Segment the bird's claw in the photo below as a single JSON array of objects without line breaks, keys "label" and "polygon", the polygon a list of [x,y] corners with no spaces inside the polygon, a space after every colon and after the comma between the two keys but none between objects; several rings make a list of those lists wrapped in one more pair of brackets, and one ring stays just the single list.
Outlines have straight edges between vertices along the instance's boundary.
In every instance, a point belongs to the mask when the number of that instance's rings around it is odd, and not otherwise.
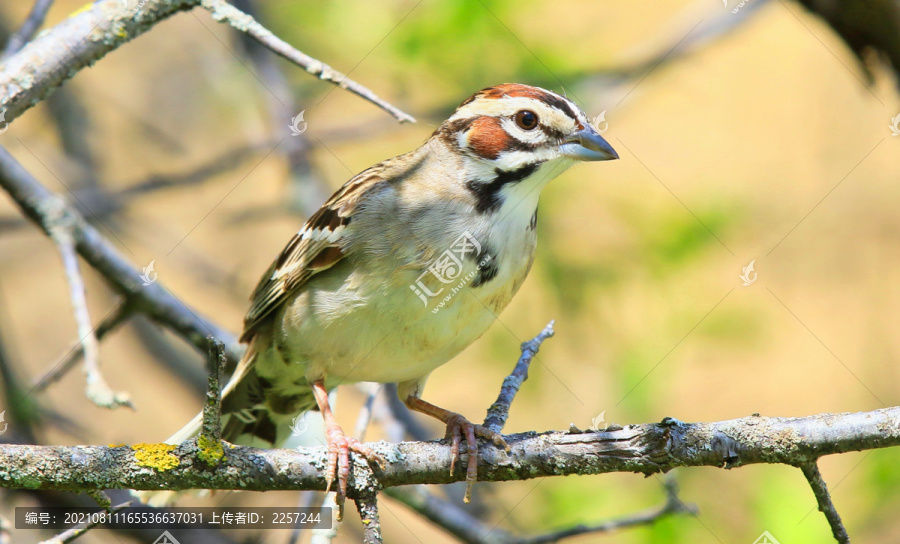
[{"label": "bird's claw", "polygon": [[338,520],[340,518],[347,492],[347,484],[349,479],[350,463],[350,451],[356,452],[361,455],[369,462],[376,462],[381,469],[385,469],[385,461],[383,457],[358,440],[352,437],[348,437],[339,425],[327,425],[325,434],[328,448],[327,461],[327,467],[325,472],[326,482],[326,492],[330,491],[336,478],[339,486],[336,491],[339,508]]},{"label": "bird's claw", "polygon": [[480,425],[473,424],[460,414],[453,414],[446,422],[447,428],[446,435],[451,441],[451,464],[450,471],[452,476],[457,459],[460,455],[460,446],[463,436],[465,436],[468,457],[466,471],[466,489],[464,501],[470,503],[472,488],[477,479],[477,466],[478,448],[476,437],[481,437],[491,441],[492,443],[508,452],[510,448],[500,433],[495,432]]}]

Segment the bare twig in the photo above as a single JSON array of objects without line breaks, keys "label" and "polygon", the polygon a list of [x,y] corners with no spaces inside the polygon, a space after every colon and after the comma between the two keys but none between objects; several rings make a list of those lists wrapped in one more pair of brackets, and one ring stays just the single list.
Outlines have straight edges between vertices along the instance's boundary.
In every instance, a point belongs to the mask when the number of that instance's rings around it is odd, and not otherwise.
[{"label": "bare twig", "polygon": [[44,22],[46,15],[53,3],[53,0],[36,0],[35,3],[25,21],[18,31],[11,35],[3,52],[0,56],[1,60],[19,51],[35,34]]},{"label": "bare twig", "polygon": [[[381,528],[378,513],[376,488],[373,486],[368,492],[359,494],[355,500],[356,506],[364,527],[364,544],[382,544]],[[359,413],[355,427],[354,434],[357,440],[363,441],[372,418],[374,401],[382,386],[376,383],[361,384],[361,388],[367,392],[366,400]]]},{"label": "bare twig", "polygon": [[227,23],[237,29],[248,34],[261,44],[275,53],[292,62],[319,79],[332,83],[375,104],[401,122],[415,122],[414,118],[383,100],[370,90],[360,85],[346,76],[327,65],[301,52],[279,38],[248,15],[223,0],[201,0],[201,5],[210,12],[215,20]]},{"label": "bare twig", "polygon": [[495,403],[490,406],[483,424],[488,429],[498,433],[502,431],[508,417],[510,406],[523,382],[528,379],[528,371],[530,364],[537,353],[543,341],[554,335],[552,320],[535,338],[521,345],[521,356],[512,373],[504,381],[499,395]]},{"label": "bare twig", "polygon": [[217,20],[225,20],[233,26],[248,33],[275,52],[300,66],[310,74],[351,92],[369,101],[401,121],[415,121],[412,117],[379,98],[375,93],[322,63],[294,49],[249,17],[220,0],[144,0],[141,10],[130,9],[119,0],[98,0],[89,7],[73,15],[26,44],[20,51],[10,56],[0,68],[0,108],[6,111],[5,121],[10,122],[35,105],[84,67],[91,65],[111,51],[150,30],[154,25],[176,13],[203,4]]},{"label": "bare twig", "polygon": [[515,539],[509,544],[548,544],[557,542],[564,539],[587,534],[610,533],[621,529],[638,526],[650,525],[663,518],[670,515],[687,514],[697,515],[696,505],[685,505],[678,497],[678,486],[674,479],[669,477],[663,483],[666,494],[666,502],[659,507],[642,512],[591,525],[581,525],[540,535]]},{"label": "bare twig", "polygon": [[[40,544],[62,544],[74,541],[76,539],[84,534],[99,524],[101,521],[98,517],[97,521],[79,525],[67,530],[52,538],[41,542]],[[110,509],[110,513],[114,513],[129,507],[131,505],[131,501],[129,501],[115,506]]]},{"label": "bare twig", "polygon": [[[61,379],[81,358],[85,354],[82,342],[78,341],[67,350],[60,363],[55,363],[34,381],[32,392],[39,392]],[[102,340],[107,334],[115,330],[132,315],[133,309],[128,303],[122,302],[94,328],[94,335],[98,341]]]},{"label": "bare twig", "polygon": [[849,544],[850,540],[839,514],[836,509],[832,501],[825,482],[821,475],[816,462],[812,461],[800,465],[801,470],[808,481],[814,493],[818,504],[818,508],[825,516],[830,526],[835,540],[841,544]]},{"label": "bare twig", "polygon": [[[277,150],[284,158],[289,169],[285,188],[286,202],[278,202],[283,212],[298,212],[305,217],[310,217],[331,194],[332,190],[314,161],[313,146],[308,132],[299,135],[295,134],[283,141]],[[306,109],[298,105],[301,98],[293,89],[283,69],[287,66],[265,46],[246,33],[237,31],[244,52],[268,92],[261,93],[267,106],[267,112],[274,131],[283,134],[288,127],[287,122]],[[230,0],[233,5],[265,25],[264,2],[260,0]],[[377,117],[395,127],[394,119]]]},{"label": "bare twig", "polygon": [[221,451],[221,400],[220,381],[223,370],[227,361],[224,344],[215,338],[211,336],[208,337],[209,347],[207,363],[208,379],[208,384],[205,401],[202,413],[202,423],[200,437],[202,442],[201,447],[212,448]]},{"label": "bare twig", "polygon": [[[231,170],[256,154],[266,152],[276,145],[278,141],[262,141],[264,142],[249,143],[233,147],[217,155],[211,159],[188,171],[174,174],[154,174],[139,182],[129,184],[123,189],[111,192],[108,196],[127,201],[135,197],[163,189],[183,187],[190,187],[204,183],[219,174]],[[80,191],[76,191],[80,199],[87,198]]]},{"label": "bare twig", "polygon": [[358,385],[359,389],[366,393],[366,400],[359,413],[354,429],[354,435],[357,440],[364,441],[367,430],[373,418],[373,408],[375,400],[384,385],[371,382],[365,382]]},{"label": "bare twig", "polygon": [[373,416],[387,436],[389,441],[400,442],[407,438],[420,441],[428,440],[430,436],[427,429],[417,420],[413,416],[398,395],[396,384],[384,384],[380,393],[377,397],[373,406]]},{"label": "bare twig", "polygon": [[75,247],[81,257],[102,275],[140,312],[146,313],[150,318],[166,326],[184,338],[199,350],[206,352],[208,345],[206,337],[211,334],[226,344],[230,358],[236,359],[236,355],[242,351],[234,336],[210,321],[201,317],[199,312],[185,305],[158,281],[147,286],[142,285],[140,274],[119,252],[112,244],[83,219],[80,213],[42,185],[4,148],[0,145],[0,187],[6,190],[27,217],[49,234],[52,222],[47,209],[59,208],[70,228]]},{"label": "bare twig", "polygon": [[70,297],[76,319],[78,334],[84,356],[83,366],[86,377],[86,395],[95,405],[106,408],[115,408],[119,406],[127,406],[133,408],[128,394],[123,392],[114,392],[108,385],[99,368],[99,343],[95,335],[88,309],[84,283],[79,266],[73,234],[73,225],[70,221],[71,217],[65,213],[65,204],[58,198],[44,209],[50,236],[55,243],[61,255],[70,290]]},{"label": "bare twig", "polygon": [[696,506],[687,506],[677,497],[678,491],[677,484],[673,478],[666,478],[663,483],[666,494],[666,499],[663,505],[653,509],[591,525],[582,525],[534,536],[517,536],[480,520],[464,509],[453,503],[436,496],[428,491],[425,486],[409,486],[389,488],[384,493],[411,508],[467,544],[547,544],[576,536],[587,534],[607,533],[629,527],[651,524],[666,516],[691,513],[696,514]]},{"label": "bare twig", "polygon": [[373,490],[356,497],[355,501],[363,526],[364,535],[363,544],[383,544],[377,504],[377,493]]},{"label": "bare twig", "polygon": [[515,536],[504,530],[491,524],[485,523],[457,504],[429,492],[426,486],[422,485],[386,488],[383,493],[389,497],[395,499],[443,529],[461,541],[467,544],[507,544],[514,541]]}]

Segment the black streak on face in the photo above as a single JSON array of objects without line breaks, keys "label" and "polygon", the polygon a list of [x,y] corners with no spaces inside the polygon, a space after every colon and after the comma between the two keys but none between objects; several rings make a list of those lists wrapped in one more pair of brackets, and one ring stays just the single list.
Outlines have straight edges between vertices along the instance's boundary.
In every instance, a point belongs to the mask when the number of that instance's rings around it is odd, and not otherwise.
[{"label": "black streak on face", "polygon": [[494,169],[497,175],[493,180],[488,182],[474,181],[468,181],[465,186],[472,192],[476,199],[476,211],[483,214],[495,211],[499,208],[502,203],[499,193],[506,184],[518,182],[528,177],[538,170],[542,163],[535,163],[510,171],[503,171],[499,169]]},{"label": "black streak on face", "polygon": [[458,138],[458,134],[465,132],[470,128],[472,124],[479,117],[477,115],[469,118],[459,119],[445,123],[434,132],[451,148],[459,148]]}]

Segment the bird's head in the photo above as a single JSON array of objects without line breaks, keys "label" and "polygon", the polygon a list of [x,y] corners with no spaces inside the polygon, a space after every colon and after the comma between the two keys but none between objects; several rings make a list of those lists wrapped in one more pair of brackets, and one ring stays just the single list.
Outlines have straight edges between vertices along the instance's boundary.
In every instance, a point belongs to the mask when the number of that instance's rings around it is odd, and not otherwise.
[{"label": "bird's head", "polygon": [[568,98],[538,87],[519,84],[503,84],[481,90],[463,102],[449,119],[442,124],[435,133],[444,143],[464,157],[466,186],[481,197],[482,207],[498,207],[503,201],[502,191],[509,191],[508,185],[529,179],[544,184],[576,162],[618,159],[617,153],[592,125],[586,114]]}]

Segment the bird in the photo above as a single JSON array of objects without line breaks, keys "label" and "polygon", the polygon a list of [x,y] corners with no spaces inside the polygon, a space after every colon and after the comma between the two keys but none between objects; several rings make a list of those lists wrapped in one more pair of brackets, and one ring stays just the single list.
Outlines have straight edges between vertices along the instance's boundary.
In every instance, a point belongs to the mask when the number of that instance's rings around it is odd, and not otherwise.
[{"label": "bird", "polygon": [[[235,444],[280,448],[289,440],[297,414],[317,409],[323,417],[327,448],[326,489],[337,480],[338,498],[346,497],[352,453],[384,467],[383,457],[342,430],[329,403],[328,393],[339,385],[360,382],[397,383],[398,395],[409,409],[443,421],[451,447],[451,475],[455,470],[463,440],[466,445],[466,501],[476,480],[478,437],[510,451],[502,435],[421,398],[429,375],[479,338],[498,317],[525,280],[535,258],[538,199],[544,186],[575,163],[619,159],[617,154],[578,105],[563,95],[535,86],[508,82],[482,89],[463,101],[418,149],[381,162],[357,174],[338,189],[289,241],[255,287],[240,340],[249,346],[222,393],[222,438]],[[176,445],[200,432],[200,414],[165,442]]]}]

